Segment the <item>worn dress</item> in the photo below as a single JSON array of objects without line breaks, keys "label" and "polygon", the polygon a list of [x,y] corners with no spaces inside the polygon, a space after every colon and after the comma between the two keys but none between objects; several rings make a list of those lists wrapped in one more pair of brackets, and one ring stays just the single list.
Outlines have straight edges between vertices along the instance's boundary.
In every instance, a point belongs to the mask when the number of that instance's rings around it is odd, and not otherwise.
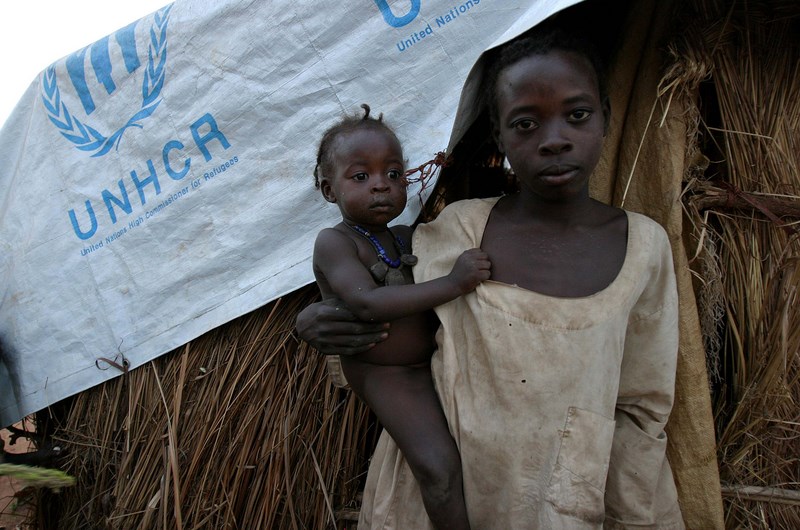
[{"label": "worn dress", "polygon": [[[485,281],[474,292],[435,309],[441,321],[432,367],[436,388],[462,458],[464,489],[472,529],[683,528],[673,477],[665,454],[667,439],[663,430],[673,403],[677,348],[677,297],[669,243],[663,228],[648,218],[628,211],[628,239],[625,259],[617,278],[606,288],[588,297],[556,298],[495,281]],[[358,528],[413,530],[431,529],[416,482],[391,437],[383,432],[370,465]],[[465,200],[448,206],[434,222],[416,228],[413,247],[420,263],[413,269],[417,283],[448,274],[461,251],[479,246],[494,199]]]}]

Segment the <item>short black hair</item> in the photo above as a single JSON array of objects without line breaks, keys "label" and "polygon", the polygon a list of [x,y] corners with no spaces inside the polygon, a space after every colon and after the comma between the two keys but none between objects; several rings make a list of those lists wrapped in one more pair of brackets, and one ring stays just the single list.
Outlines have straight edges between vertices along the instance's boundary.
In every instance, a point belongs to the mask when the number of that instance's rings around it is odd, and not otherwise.
[{"label": "short black hair", "polygon": [[581,35],[567,31],[560,27],[551,25],[542,25],[534,28],[522,36],[498,48],[490,59],[484,80],[487,110],[492,127],[497,127],[497,81],[503,71],[525,58],[538,55],[543,55],[556,50],[576,53],[584,57],[589,61],[595,72],[601,101],[605,101],[608,96],[608,87],[606,66],[602,58],[590,41]]},{"label": "short black hair", "polygon": [[372,127],[382,130],[397,139],[396,134],[393,129],[384,122],[382,113],[376,118],[370,116],[370,107],[365,103],[360,106],[364,111],[364,116],[352,115],[346,116],[325,131],[320,142],[317,154],[316,165],[314,169],[315,188],[320,189],[320,179],[324,176],[332,171],[333,161],[333,152],[332,147],[336,139],[341,135],[352,131],[362,127]]}]

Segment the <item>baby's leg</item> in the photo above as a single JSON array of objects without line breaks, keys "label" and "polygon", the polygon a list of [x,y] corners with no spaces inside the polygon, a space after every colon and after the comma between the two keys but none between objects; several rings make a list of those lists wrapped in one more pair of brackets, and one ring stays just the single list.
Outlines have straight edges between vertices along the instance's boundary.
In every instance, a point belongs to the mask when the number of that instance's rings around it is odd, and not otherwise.
[{"label": "baby's leg", "polygon": [[419,485],[426,510],[436,529],[469,529],[463,493],[461,464],[458,449],[449,431],[438,397],[435,392],[429,365],[419,367],[375,365],[343,357],[342,364],[346,377],[354,391],[368,404],[384,427],[398,445]]}]

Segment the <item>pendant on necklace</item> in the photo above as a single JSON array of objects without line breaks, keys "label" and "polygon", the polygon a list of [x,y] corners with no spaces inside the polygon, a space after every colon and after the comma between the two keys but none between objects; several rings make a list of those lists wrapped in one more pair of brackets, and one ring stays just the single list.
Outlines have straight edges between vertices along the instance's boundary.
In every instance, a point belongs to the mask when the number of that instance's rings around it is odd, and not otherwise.
[{"label": "pendant on necklace", "polygon": [[391,268],[387,271],[384,283],[386,286],[393,285],[403,285],[407,283],[404,275],[401,268]]},{"label": "pendant on necklace", "polygon": [[382,261],[378,261],[368,269],[370,273],[376,281],[378,283],[384,283],[388,272],[390,269],[388,265]]},{"label": "pendant on necklace", "polygon": [[418,261],[418,259],[415,255],[409,254],[401,254],[400,259],[401,263],[410,267],[412,267],[416,265]]},{"label": "pendant on necklace", "polygon": [[409,283],[406,278],[402,270],[403,266],[412,267],[418,263],[417,257],[411,254],[405,253],[405,246],[400,238],[394,235],[387,226],[387,230],[393,239],[394,246],[400,257],[396,259],[391,259],[379,240],[372,233],[358,225],[347,225],[368,240],[372,245],[381,261],[380,261],[369,267],[369,271],[377,283],[385,285],[403,285]]}]

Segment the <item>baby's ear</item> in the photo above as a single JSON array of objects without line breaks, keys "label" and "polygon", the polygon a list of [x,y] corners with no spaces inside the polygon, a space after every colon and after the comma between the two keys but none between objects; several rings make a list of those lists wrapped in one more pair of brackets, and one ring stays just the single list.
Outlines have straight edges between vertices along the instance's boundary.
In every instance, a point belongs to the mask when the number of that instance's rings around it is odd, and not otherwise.
[{"label": "baby's ear", "polygon": [[604,124],[604,129],[603,134],[604,138],[608,133],[609,127],[610,126],[611,108],[610,100],[607,95],[602,102],[602,108]]},{"label": "baby's ear", "polygon": [[328,202],[333,203],[337,203],[336,197],[332,189],[331,182],[327,178],[323,176],[320,180],[320,189],[324,197]]}]

